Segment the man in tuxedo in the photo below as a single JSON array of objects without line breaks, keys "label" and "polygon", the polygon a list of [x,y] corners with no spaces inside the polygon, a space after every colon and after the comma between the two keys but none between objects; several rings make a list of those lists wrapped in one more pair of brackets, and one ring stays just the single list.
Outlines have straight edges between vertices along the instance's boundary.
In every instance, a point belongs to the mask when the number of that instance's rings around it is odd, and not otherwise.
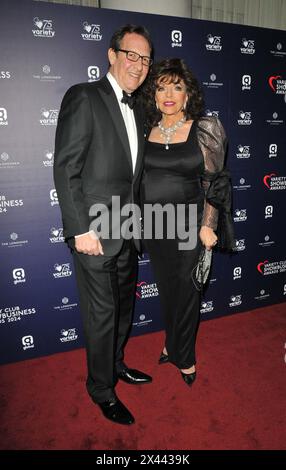
[{"label": "man in tuxedo", "polygon": [[151,54],[152,46],[149,34],[143,26],[125,25],[113,34],[108,52],[110,67],[106,76],[98,82],[79,84],[70,88],[63,98],[56,133],[54,175],[55,183],[63,218],[64,235],[73,253],[86,341],[88,375],[86,384],[89,395],[101,409],[105,417],[119,424],[133,424],[134,417],[116,395],[114,389],[118,378],[130,384],[144,384],[153,381],[150,376],[135,369],[131,369],[123,362],[125,345],[131,327],[136,285],[138,240],[122,236],[101,238],[93,228],[90,208],[96,204],[103,204],[110,216],[112,196],[120,197],[120,205],[138,202],[139,184],[142,171],[144,138],[142,116],[142,110],[132,94],[144,81],[152,63]]}]

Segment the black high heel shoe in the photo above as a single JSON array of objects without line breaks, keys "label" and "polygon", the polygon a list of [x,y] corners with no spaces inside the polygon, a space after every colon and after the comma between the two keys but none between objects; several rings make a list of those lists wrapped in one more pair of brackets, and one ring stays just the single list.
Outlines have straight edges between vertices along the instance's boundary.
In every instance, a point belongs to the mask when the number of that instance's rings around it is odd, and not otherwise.
[{"label": "black high heel shoe", "polygon": [[162,351],[158,361],[159,364],[164,364],[169,362],[169,359],[168,354],[166,354],[164,353]]},{"label": "black high heel shoe", "polygon": [[188,386],[192,386],[196,378],[196,371],[192,373],[187,374],[181,371],[180,370],[183,379],[184,381]]}]

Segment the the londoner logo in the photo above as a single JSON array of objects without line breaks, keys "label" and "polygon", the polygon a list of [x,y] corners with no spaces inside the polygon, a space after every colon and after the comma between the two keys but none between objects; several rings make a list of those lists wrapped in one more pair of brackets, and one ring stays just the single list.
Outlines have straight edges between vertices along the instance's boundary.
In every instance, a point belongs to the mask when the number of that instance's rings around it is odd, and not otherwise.
[{"label": "the londoner logo", "polygon": [[85,32],[81,33],[81,35],[83,40],[96,41],[101,41],[102,39],[101,28],[99,24],[90,23],[86,21],[85,21],[82,26],[83,26],[83,31]]},{"label": "the londoner logo", "polygon": [[266,187],[270,190],[285,190],[286,188],[286,177],[284,176],[277,176],[277,174],[273,172],[273,173],[266,174],[263,178],[263,182]]},{"label": "the londoner logo", "polygon": [[139,281],[137,284],[136,297],[141,300],[152,297],[155,297],[159,295],[156,283],[153,283],[149,284],[145,281]]},{"label": "the londoner logo", "polygon": [[248,54],[253,55],[255,52],[255,41],[253,40],[249,40],[245,38],[243,38],[242,41],[242,45],[240,48],[241,53],[244,54]]},{"label": "the londoner logo", "polygon": [[269,260],[265,260],[263,261],[258,263],[257,265],[257,269],[259,273],[265,276],[266,275],[270,275],[282,273],[286,272],[286,260],[271,262]]},{"label": "the londoner logo", "polygon": [[53,28],[53,24],[52,20],[48,19],[41,19],[37,17],[36,16],[33,20],[33,28],[32,30],[34,37],[41,38],[52,38],[55,36],[55,32]]},{"label": "the londoner logo", "polygon": [[275,94],[286,94],[286,80],[281,78],[283,77],[280,75],[273,75],[268,78],[268,84]]},{"label": "the londoner logo", "polygon": [[220,52],[222,49],[221,36],[215,36],[211,34],[208,34],[207,37],[206,49],[207,51],[211,51]]}]

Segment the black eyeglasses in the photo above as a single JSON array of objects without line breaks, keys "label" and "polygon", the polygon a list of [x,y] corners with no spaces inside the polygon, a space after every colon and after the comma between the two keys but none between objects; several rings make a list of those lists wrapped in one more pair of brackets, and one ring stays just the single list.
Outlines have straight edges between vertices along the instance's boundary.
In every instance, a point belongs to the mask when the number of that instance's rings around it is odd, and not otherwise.
[{"label": "black eyeglasses", "polygon": [[139,57],[142,61],[142,64],[149,67],[152,65],[153,61],[150,57],[146,56],[143,56],[135,52],[127,50],[119,49],[114,50],[117,52],[124,52],[126,55],[127,59],[133,62],[137,62],[139,59]]}]

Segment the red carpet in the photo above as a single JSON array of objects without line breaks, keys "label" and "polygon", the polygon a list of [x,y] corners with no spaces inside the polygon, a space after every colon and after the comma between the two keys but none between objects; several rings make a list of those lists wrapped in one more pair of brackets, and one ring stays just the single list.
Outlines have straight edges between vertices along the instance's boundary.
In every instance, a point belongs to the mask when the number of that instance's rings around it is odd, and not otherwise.
[{"label": "red carpet", "polygon": [[129,339],[126,354],[126,361],[130,367],[136,367],[153,375],[153,383],[145,386],[135,386],[119,383],[116,390],[118,395],[134,414],[136,419],[135,425],[128,427],[116,425],[103,418],[99,409],[92,402],[85,391],[85,354],[83,349],[1,367],[1,401],[0,405],[1,421],[1,449],[84,449],[103,450],[136,449],[140,450],[201,449],[286,449],[285,343],[286,339],[286,303],[204,322],[200,326],[197,351],[198,377],[193,387],[189,389],[173,365],[156,365],[163,342],[163,332]]}]

